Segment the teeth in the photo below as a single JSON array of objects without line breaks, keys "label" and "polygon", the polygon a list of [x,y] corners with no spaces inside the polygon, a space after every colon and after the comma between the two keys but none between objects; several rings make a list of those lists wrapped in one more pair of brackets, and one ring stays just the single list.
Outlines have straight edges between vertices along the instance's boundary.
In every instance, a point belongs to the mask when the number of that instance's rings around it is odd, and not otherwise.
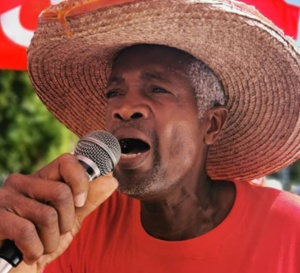
[{"label": "teeth", "polygon": [[135,158],[140,155],[142,154],[140,153],[136,153],[138,154],[121,154],[121,159],[130,159]]}]

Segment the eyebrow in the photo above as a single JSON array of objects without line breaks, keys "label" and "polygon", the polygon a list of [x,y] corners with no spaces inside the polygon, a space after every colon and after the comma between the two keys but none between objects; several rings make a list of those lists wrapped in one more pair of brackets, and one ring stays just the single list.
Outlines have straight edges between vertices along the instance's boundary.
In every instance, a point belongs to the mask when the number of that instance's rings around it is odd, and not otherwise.
[{"label": "eyebrow", "polygon": [[[161,73],[151,72],[147,71],[147,72],[142,73],[139,78],[145,80],[152,80],[165,82],[169,83],[171,81],[167,78],[169,77],[161,77],[163,76],[159,74]],[[116,76],[109,78],[107,82],[107,86],[108,86],[115,83],[118,84],[120,84],[124,82],[125,81],[123,77],[119,76]]]},{"label": "eyebrow", "polygon": [[157,80],[166,82],[170,82],[169,81],[167,77],[161,77],[163,76],[159,73],[151,72],[147,72],[143,73],[140,77],[141,79],[150,80]]},{"label": "eyebrow", "polygon": [[120,83],[124,82],[124,79],[123,78],[118,76],[113,76],[115,77],[109,77],[107,82],[107,86],[108,86],[114,83]]}]

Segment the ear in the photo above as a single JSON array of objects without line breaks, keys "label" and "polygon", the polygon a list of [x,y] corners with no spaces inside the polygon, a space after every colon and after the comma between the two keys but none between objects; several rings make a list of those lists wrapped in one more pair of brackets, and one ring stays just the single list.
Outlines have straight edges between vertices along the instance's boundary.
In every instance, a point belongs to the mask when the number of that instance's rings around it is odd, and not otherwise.
[{"label": "ear", "polygon": [[228,111],[226,107],[222,106],[217,106],[212,108],[207,111],[204,118],[204,122],[203,126],[205,130],[204,135],[204,143],[207,145],[211,145],[215,143],[220,133],[224,127],[227,121],[228,117]]}]

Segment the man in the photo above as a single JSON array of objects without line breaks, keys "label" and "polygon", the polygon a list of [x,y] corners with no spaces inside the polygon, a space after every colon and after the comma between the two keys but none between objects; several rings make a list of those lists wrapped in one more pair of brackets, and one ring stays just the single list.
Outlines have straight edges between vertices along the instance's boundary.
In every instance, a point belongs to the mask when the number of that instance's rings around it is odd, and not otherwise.
[{"label": "man", "polygon": [[300,71],[299,54],[293,42],[251,8],[235,2],[209,1],[116,1],[111,7],[100,1],[67,2],[47,10],[41,16],[39,26],[28,52],[28,71],[37,92],[52,113],[79,136],[92,130],[104,128],[116,136],[122,146],[122,157],[114,171],[114,178],[108,176],[96,179],[89,184],[87,176],[73,155],[64,155],[31,176],[10,175],[1,191],[0,232],[1,238],[13,240],[23,254],[25,262],[16,268],[15,272],[37,272],[44,268],[44,272],[273,272],[299,272],[300,200],[294,195],[276,190],[254,186],[245,181],[260,177],[284,167],[299,158],[299,101]]}]

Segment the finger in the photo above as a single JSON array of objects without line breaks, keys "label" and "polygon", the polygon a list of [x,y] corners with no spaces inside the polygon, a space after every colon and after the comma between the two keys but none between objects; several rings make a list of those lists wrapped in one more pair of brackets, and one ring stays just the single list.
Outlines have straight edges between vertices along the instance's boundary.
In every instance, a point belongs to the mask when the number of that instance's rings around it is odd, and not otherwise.
[{"label": "finger", "polygon": [[35,228],[34,224],[27,220],[7,211],[0,209],[0,238],[4,239],[8,239],[14,241],[19,250],[23,253],[23,260],[27,263],[32,263],[36,261],[43,254],[44,250],[42,242],[40,240]]},{"label": "finger", "polygon": [[15,195],[10,193],[4,194],[7,196],[3,198],[3,193],[2,191],[0,203],[0,208],[5,204],[6,210],[31,222],[35,226],[38,235],[43,245],[44,250],[44,254],[52,253],[58,248],[60,239],[60,234],[58,220],[58,214],[55,208],[38,202],[34,200],[21,195]]},{"label": "finger", "polygon": [[55,160],[46,166],[35,173],[34,176],[47,180],[60,181],[64,181],[68,185],[69,185],[72,191],[74,197],[75,207],[81,207],[85,202],[87,195],[89,178],[85,171],[83,167],[76,158],[76,157],[70,154],[64,154],[59,157]]},{"label": "finger", "polygon": [[[75,215],[74,201],[70,187],[63,183],[56,181],[48,181],[35,177],[15,174],[8,177],[5,184],[5,188],[13,191],[18,198],[22,196],[22,195],[29,198],[40,202],[47,205],[47,207],[40,207],[35,203],[31,202],[22,206],[24,207],[17,207],[17,204],[12,204],[9,199],[4,201],[3,206],[9,204],[12,210],[25,217],[31,217],[23,211],[26,211],[25,205],[29,206],[31,212],[34,216],[34,219],[41,219],[41,221],[45,221],[45,226],[48,226],[52,223],[54,223],[55,213],[49,206],[54,208],[57,213],[59,230],[61,234],[65,233],[71,229],[74,223]],[[17,199],[14,203],[18,203]],[[40,226],[44,225],[40,222]]]},{"label": "finger", "polygon": [[110,174],[110,175],[103,176],[95,179],[89,183],[89,187],[87,199],[84,206],[80,208],[76,208],[76,214],[77,218],[80,222],[89,214],[93,211],[115,191],[118,186],[118,183],[116,179]]}]

